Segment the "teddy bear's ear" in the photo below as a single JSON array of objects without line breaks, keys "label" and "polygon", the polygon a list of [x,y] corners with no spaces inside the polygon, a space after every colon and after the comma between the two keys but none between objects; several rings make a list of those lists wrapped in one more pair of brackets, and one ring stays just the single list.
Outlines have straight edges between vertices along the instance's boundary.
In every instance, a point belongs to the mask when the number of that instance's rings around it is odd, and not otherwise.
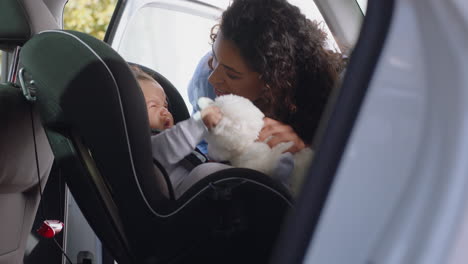
[{"label": "teddy bear's ear", "polygon": [[198,100],[198,105],[200,109],[203,109],[211,105],[214,101],[211,99],[207,97],[200,97]]}]

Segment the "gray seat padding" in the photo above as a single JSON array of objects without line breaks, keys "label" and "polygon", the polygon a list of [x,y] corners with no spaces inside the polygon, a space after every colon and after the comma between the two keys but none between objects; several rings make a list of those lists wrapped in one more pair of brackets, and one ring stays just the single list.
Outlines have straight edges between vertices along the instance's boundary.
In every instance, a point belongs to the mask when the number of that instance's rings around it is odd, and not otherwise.
[{"label": "gray seat padding", "polygon": [[[38,177],[37,173],[31,115],[31,107],[24,98],[19,88],[9,84],[0,84],[0,172],[0,209],[2,220],[0,227],[0,263],[18,263],[22,262],[27,239],[33,223],[39,203]],[[47,181],[54,158],[43,128],[36,110],[32,110],[35,121],[35,131],[42,188]]]}]

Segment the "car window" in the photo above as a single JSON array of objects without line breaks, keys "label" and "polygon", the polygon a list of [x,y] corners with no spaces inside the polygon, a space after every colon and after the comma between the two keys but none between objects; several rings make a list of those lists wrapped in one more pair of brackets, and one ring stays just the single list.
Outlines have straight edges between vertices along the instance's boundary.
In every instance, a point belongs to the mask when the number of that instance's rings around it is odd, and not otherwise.
[{"label": "car window", "polygon": [[322,29],[326,32],[328,36],[327,43],[328,48],[333,50],[340,51],[340,50],[329,28],[326,24],[323,17],[314,2],[309,0],[288,0],[291,4],[296,5],[306,17],[312,20],[315,20],[321,23],[322,27]]},{"label": "car window", "polygon": [[117,3],[117,0],[102,0],[98,1],[94,0],[75,0],[71,1],[68,1],[64,9],[64,29],[80,31],[91,35],[102,40],[104,36],[112,15]]},{"label": "car window", "polygon": [[362,12],[364,13],[362,14],[365,14],[367,9],[367,4],[368,0],[357,0],[358,3],[360,7]]},{"label": "car window", "polygon": [[194,14],[187,10],[177,10],[169,9],[164,6],[147,5],[140,9],[129,24],[126,29],[123,37],[118,48],[118,52],[128,61],[141,64],[157,71],[170,80],[179,91],[187,105],[188,109],[190,109],[186,88],[196,66],[201,57],[207,53],[210,49],[209,31],[216,22],[214,18],[209,18],[201,14]]},{"label": "car window", "polygon": [[[192,109],[188,100],[187,89],[188,84],[199,61],[211,48],[209,33],[212,27],[217,23],[222,11],[191,2],[191,7],[172,5],[166,2],[162,3],[156,2],[145,5],[138,9],[126,25],[123,35],[119,43],[113,43],[114,48],[128,61],[146,66],[157,71],[170,80],[179,91],[187,105],[188,109]],[[339,50],[339,49],[318,9],[312,0],[290,0],[291,3],[299,7],[308,18],[316,20],[322,23],[323,29],[330,35],[328,45],[330,49]],[[221,9],[227,7],[229,1],[221,1],[213,4]]]},{"label": "car window", "polygon": [[3,56],[1,49],[0,51],[0,82],[3,82],[4,79],[2,78],[4,78],[2,74],[3,72],[3,64],[2,66],[3,59],[2,54]]},{"label": "car window", "polygon": [[11,66],[8,59],[9,59],[9,52],[2,50],[0,50],[0,82],[4,82],[8,81],[10,66]]}]

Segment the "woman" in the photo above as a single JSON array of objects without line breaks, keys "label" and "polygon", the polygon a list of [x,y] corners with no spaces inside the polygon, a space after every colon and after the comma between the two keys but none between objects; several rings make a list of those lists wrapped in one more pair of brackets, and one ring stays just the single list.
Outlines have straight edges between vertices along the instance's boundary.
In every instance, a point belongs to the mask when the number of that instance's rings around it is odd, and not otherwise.
[{"label": "woman", "polygon": [[297,7],[290,4],[285,0],[234,0],[230,7],[223,13],[221,23],[213,28],[211,36],[213,57],[208,62],[212,72],[207,81],[214,87],[216,95],[234,94],[246,97],[255,103],[266,115],[264,127],[258,140],[263,140],[272,137],[267,143],[272,147],[281,142],[294,141],[294,146],[288,151],[295,152],[311,144],[329,95],[338,78],[338,72],[344,67],[340,54],[325,49],[326,33],[320,29],[317,22],[308,20]]}]

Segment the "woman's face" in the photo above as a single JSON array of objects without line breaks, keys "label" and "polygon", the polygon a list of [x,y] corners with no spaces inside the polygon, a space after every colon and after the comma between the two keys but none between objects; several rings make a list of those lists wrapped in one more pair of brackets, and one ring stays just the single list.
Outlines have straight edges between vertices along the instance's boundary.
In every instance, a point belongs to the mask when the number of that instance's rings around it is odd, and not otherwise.
[{"label": "woman's face", "polygon": [[261,95],[262,88],[264,87],[264,82],[260,79],[260,74],[251,70],[243,58],[242,58],[238,49],[231,41],[224,39],[221,31],[218,31],[216,39],[213,45],[213,57],[209,62],[210,66],[213,71],[208,79],[211,85],[215,88],[215,92],[217,96],[228,94],[233,94],[242,96],[252,101],[257,100]]}]

